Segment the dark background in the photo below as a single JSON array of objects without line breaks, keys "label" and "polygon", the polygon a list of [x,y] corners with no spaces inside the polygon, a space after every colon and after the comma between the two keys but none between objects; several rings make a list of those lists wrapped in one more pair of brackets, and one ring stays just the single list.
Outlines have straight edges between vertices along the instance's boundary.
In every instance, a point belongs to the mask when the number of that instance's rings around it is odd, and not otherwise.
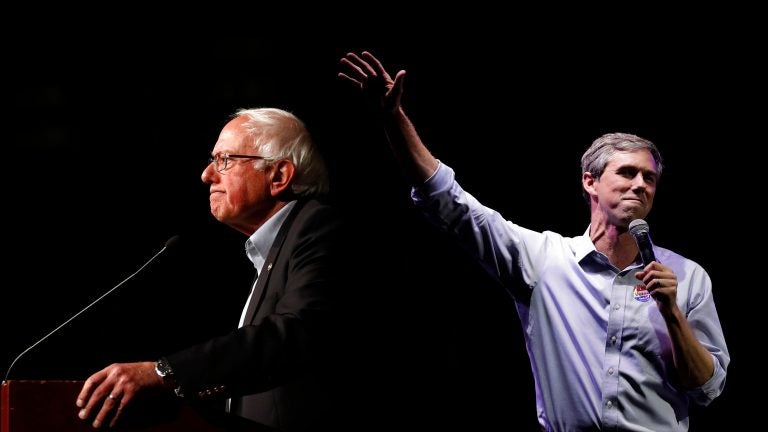
[{"label": "dark background", "polygon": [[[242,252],[243,236],[213,220],[208,211],[207,189],[199,179],[209,151],[230,114],[240,107],[275,106],[292,111],[305,121],[329,163],[336,201],[352,219],[357,249],[349,263],[349,331],[354,340],[340,387],[348,396],[350,421],[362,430],[389,427],[465,427],[471,430],[536,430],[533,385],[520,325],[511,299],[445,238],[433,230],[411,207],[408,188],[376,124],[366,114],[356,92],[337,79],[338,61],[347,51],[371,50],[392,70],[407,68],[405,108],[434,154],[457,170],[460,183],[486,204],[525,227],[579,236],[588,225],[588,209],[581,196],[579,159],[592,140],[605,132],[628,131],[649,138],[659,146],[667,164],[649,222],[655,242],[703,264],[712,278],[721,321],[733,360],[724,394],[706,409],[693,408],[691,431],[752,424],[746,415],[748,336],[756,331],[742,302],[752,266],[743,244],[760,251],[754,227],[763,199],[756,186],[764,168],[754,156],[766,142],[757,129],[764,124],[764,73],[757,68],[760,35],[748,11],[618,11],[613,15],[574,20],[575,11],[512,11],[509,15],[479,7],[476,11],[451,10],[420,18],[403,9],[378,23],[338,19],[299,23],[286,14],[237,10],[198,11],[194,20],[127,11],[111,12],[84,24],[59,18],[54,11],[41,18],[31,12],[21,17],[23,30],[4,33],[5,158],[4,251],[0,321],[1,364],[9,365],[17,355],[140,267],[174,234],[182,241],[129,282],[23,356],[12,369],[11,379],[81,379],[112,362],[148,360],[235,327],[253,270]],[[746,302],[762,303],[764,296],[752,294]]]}]

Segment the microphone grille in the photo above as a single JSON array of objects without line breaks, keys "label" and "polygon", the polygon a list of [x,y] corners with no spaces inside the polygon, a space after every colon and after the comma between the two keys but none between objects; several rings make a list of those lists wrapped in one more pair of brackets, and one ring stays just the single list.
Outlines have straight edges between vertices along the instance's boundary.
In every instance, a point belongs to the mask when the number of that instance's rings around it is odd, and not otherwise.
[{"label": "microphone grille", "polygon": [[629,230],[631,234],[636,236],[641,233],[649,233],[649,228],[648,224],[645,220],[641,219],[636,219],[631,221],[629,225]]},{"label": "microphone grille", "polygon": [[165,246],[167,248],[172,247],[178,244],[180,236],[178,235],[174,235],[166,241]]}]

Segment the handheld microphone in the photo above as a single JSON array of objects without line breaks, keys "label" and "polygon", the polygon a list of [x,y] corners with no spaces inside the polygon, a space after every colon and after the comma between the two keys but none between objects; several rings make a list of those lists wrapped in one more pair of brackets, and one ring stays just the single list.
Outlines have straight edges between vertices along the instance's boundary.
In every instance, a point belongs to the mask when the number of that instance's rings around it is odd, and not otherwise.
[{"label": "handheld microphone", "polygon": [[121,286],[140,272],[168,248],[178,244],[179,239],[179,235],[174,235],[166,241],[164,247],[147,261],[135,272],[129,276],[82,309],[53,330],[26,349],[17,356],[10,365],[3,380],[3,384],[6,382],[12,369],[15,364],[22,356],[45,340],[73,320]]},{"label": "handheld microphone", "polygon": [[634,237],[638,247],[643,264],[646,266],[652,261],[656,261],[652,246],[652,242],[649,233],[649,227],[646,221],[642,219],[636,219],[629,223],[629,231]]}]

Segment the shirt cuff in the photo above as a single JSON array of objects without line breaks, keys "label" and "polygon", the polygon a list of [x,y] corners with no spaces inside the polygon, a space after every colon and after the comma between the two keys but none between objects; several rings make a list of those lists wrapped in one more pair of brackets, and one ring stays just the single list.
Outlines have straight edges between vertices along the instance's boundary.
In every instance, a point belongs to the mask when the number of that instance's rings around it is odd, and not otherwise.
[{"label": "shirt cuff", "polygon": [[411,198],[416,205],[420,205],[428,202],[438,194],[449,189],[453,183],[455,174],[453,169],[438,160],[438,165],[434,173],[420,185],[412,187],[411,192]]}]

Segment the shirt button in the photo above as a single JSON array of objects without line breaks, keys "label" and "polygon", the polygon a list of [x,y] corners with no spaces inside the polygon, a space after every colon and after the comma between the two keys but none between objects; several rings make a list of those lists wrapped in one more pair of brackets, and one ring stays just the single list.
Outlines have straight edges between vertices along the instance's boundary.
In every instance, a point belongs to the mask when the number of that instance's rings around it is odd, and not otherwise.
[{"label": "shirt button", "polygon": [[614,370],[612,367],[608,369],[608,371],[609,375],[613,375],[614,371]]},{"label": "shirt button", "polygon": [[621,304],[616,303],[618,304],[616,304],[613,306],[614,310],[619,310],[621,306],[619,305]]},{"label": "shirt button", "polygon": [[615,336],[611,336],[610,340],[612,344],[615,344],[617,339],[618,338],[614,335]]},{"label": "shirt button", "polygon": [[607,401],[606,405],[608,408],[612,408],[613,404],[612,405],[612,401],[608,400],[610,401]]}]

